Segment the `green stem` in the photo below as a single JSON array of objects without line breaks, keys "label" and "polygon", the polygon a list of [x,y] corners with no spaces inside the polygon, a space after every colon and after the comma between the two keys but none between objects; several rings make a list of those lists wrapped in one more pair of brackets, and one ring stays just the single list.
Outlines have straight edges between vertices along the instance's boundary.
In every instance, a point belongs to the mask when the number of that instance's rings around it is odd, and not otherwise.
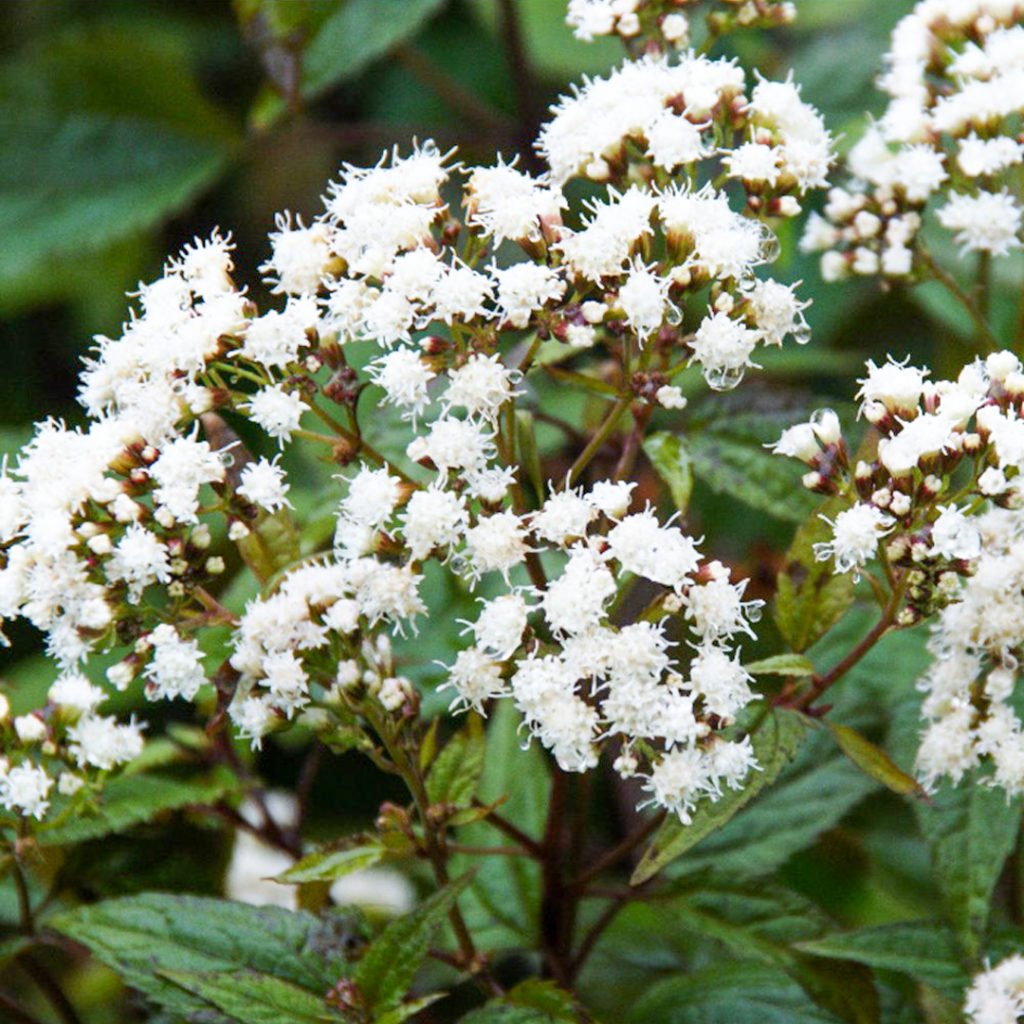
[{"label": "green stem", "polygon": [[616,429],[621,419],[630,407],[632,403],[632,395],[620,398],[613,407],[610,413],[573,464],[569,472],[565,486],[567,488],[573,486],[579,477]]},{"label": "green stem", "polygon": [[922,247],[919,252],[923,262],[935,280],[942,284],[947,290],[961,305],[971,318],[975,328],[975,345],[981,353],[985,354],[998,350],[1000,346],[985,316],[977,303],[958,282],[955,277],[938,264],[930,252]]}]

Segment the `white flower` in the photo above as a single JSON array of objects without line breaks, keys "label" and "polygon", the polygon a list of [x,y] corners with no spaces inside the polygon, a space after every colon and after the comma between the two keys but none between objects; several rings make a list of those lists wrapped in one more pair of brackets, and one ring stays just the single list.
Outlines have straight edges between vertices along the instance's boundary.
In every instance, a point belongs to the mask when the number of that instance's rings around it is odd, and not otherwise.
[{"label": "white flower", "polygon": [[81,672],[71,671],[63,674],[52,684],[48,693],[48,700],[59,706],[87,713],[93,712],[107,697],[102,689],[93,685]]},{"label": "white flower", "polygon": [[198,494],[200,485],[224,480],[225,470],[221,454],[212,451],[208,443],[192,437],[177,437],[162,448],[159,457],[150,468],[150,475],[157,485],[153,495],[156,503],[167,511],[176,521],[193,523],[198,521]]},{"label": "white flower", "polygon": [[867,362],[868,376],[860,380],[861,388],[857,395],[865,404],[869,402],[880,402],[891,412],[904,416],[917,411],[928,371],[897,362],[891,357],[879,367],[871,360]]},{"label": "white flower", "polygon": [[133,721],[121,725],[113,717],[85,716],[69,729],[69,750],[80,767],[92,766],[104,770],[110,770],[116,766],[131,761],[141,754],[143,747],[142,728]]},{"label": "white flower", "polygon": [[519,378],[517,373],[506,368],[497,354],[490,356],[474,353],[463,365],[449,372],[449,384],[444,396],[444,412],[448,413],[452,407],[464,408],[470,416],[476,416],[493,423],[504,403],[520,393],[514,390],[514,381]]},{"label": "white flower", "polygon": [[707,790],[709,781],[705,760],[699,749],[692,747],[671,749],[655,763],[644,787],[651,794],[652,802],[675,813],[685,825],[690,823],[692,811],[698,799]]},{"label": "white flower", "polygon": [[431,424],[427,435],[416,438],[407,448],[407,453],[413,460],[429,459],[441,474],[452,470],[482,470],[484,465],[495,453],[493,437],[483,426],[472,421],[456,419],[448,416],[441,416]]},{"label": "white flower", "polygon": [[602,480],[595,483],[585,498],[595,509],[612,519],[621,519],[628,511],[631,501],[631,492],[636,486],[635,482]]},{"label": "white flower", "polygon": [[287,498],[289,486],[285,478],[285,471],[277,464],[279,456],[272,461],[262,457],[258,461],[247,463],[241,472],[238,493],[251,502],[272,513],[291,505]]},{"label": "white flower", "polygon": [[730,318],[726,313],[716,312],[704,318],[690,343],[695,361],[700,363],[706,380],[711,388],[720,389],[735,386],[742,377],[745,367],[753,365],[750,357],[760,338],[759,332],[751,329],[741,322]]},{"label": "white flower", "polygon": [[505,240],[537,241],[541,236],[543,222],[560,222],[560,210],[567,204],[560,189],[518,170],[512,165],[501,163],[493,167],[473,169],[466,186],[468,213],[467,223],[474,227],[478,227],[498,244]]},{"label": "white flower", "polygon": [[456,544],[464,531],[468,522],[468,511],[463,497],[437,487],[432,487],[414,492],[405,509],[402,522],[403,534],[413,559],[419,561],[436,549],[448,550]]},{"label": "white flower", "polygon": [[964,174],[972,178],[993,174],[1006,168],[1020,163],[1024,157],[1024,147],[1015,139],[1002,135],[988,139],[981,139],[973,132],[968,136],[960,140],[957,162]]},{"label": "white flower", "polygon": [[661,326],[668,310],[668,282],[651,269],[638,262],[633,262],[624,282],[619,288],[618,304],[623,311],[626,321],[642,342]]},{"label": "white flower", "polygon": [[48,795],[53,785],[53,779],[40,767],[26,761],[12,768],[0,771],[0,802],[5,808],[42,820],[49,806]]},{"label": "white flower", "polygon": [[482,714],[484,704],[491,699],[502,696],[507,692],[501,673],[501,666],[486,653],[474,646],[460,652],[448,671],[448,679],[439,689],[455,689],[456,695],[450,710],[467,710],[471,708]]},{"label": "white flower", "polygon": [[615,559],[625,571],[636,573],[653,581],[677,589],[686,584],[700,562],[694,541],[680,532],[676,527],[662,527],[652,512],[648,510],[624,517],[608,534],[608,557]]},{"label": "white flower", "polygon": [[947,559],[964,559],[971,560],[977,558],[981,551],[981,535],[976,525],[961,511],[950,505],[945,507],[939,506],[940,514],[932,526],[932,535],[931,552],[939,557]]},{"label": "white flower", "polygon": [[879,541],[891,528],[893,519],[874,506],[862,503],[858,503],[838,514],[834,522],[822,517],[833,526],[833,541],[814,544],[815,557],[821,562],[833,557],[838,572],[846,572],[860,568],[874,555]]},{"label": "white flower", "polygon": [[1021,245],[1018,235],[1021,226],[1022,210],[1013,197],[1005,189],[998,193],[982,192],[975,196],[957,193],[951,195],[946,205],[937,211],[938,222],[955,233],[955,240],[966,251],[983,251],[1002,256]]},{"label": "white flower", "polygon": [[245,358],[267,367],[283,368],[299,359],[300,350],[309,344],[308,333],[315,331],[318,321],[318,310],[314,300],[307,297],[298,299],[290,298],[284,311],[271,310],[249,322],[246,327],[243,344],[239,352]]},{"label": "white flower", "polygon": [[155,582],[167,583],[170,578],[170,560],[166,545],[147,529],[135,522],[128,526],[106,564],[107,575],[112,582],[123,581],[128,584],[128,600],[132,603],[138,603],[145,588]]},{"label": "white flower", "polygon": [[479,518],[476,525],[466,531],[466,554],[469,561],[471,577],[476,578],[490,571],[500,572],[507,582],[509,571],[524,560],[528,551],[524,524],[513,511],[503,511]]},{"label": "white flower", "polygon": [[45,721],[37,715],[29,713],[15,718],[14,723],[15,731],[19,740],[25,744],[34,744],[42,741],[47,736],[47,727]]},{"label": "white flower", "polygon": [[598,553],[587,547],[577,546],[571,550],[569,560],[560,576],[548,584],[541,601],[541,606],[549,624],[556,635],[584,633],[598,625],[604,616],[606,603],[617,591],[615,580]]},{"label": "white flower", "polygon": [[195,640],[181,638],[173,626],[164,623],[157,626],[148,636],[153,649],[153,655],[144,673],[147,680],[146,695],[150,700],[182,698],[189,701],[193,700],[206,679],[202,661],[203,656]]},{"label": "white flower", "polygon": [[563,547],[575,539],[585,537],[590,523],[597,514],[597,510],[592,503],[575,491],[569,489],[552,494],[544,503],[541,509],[532,515],[530,522],[532,531],[538,538]]},{"label": "white flower", "polygon": [[663,385],[657,391],[655,395],[656,401],[663,407],[668,409],[679,410],[685,408],[688,403],[680,388],[674,385]]},{"label": "white flower", "polygon": [[259,390],[248,403],[248,413],[251,419],[270,436],[278,440],[282,444],[290,439],[293,432],[299,429],[301,418],[307,406],[296,392],[289,392],[280,384],[274,384]]},{"label": "white flower", "polygon": [[403,417],[415,420],[429,402],[427,390],[428,384],[436,375],[423,360],[417,352],[409,348],[398,348],[382,356],[370,364],[368,371],[370,378],[385,391],[387,401],[403,409]]},{"label": "white flower", "polygon": [[478,647],[498,660],[507,660],[519,646],[528,621],[529,607],[521,594],[513,592],[504,594],[484,603],[484,607],[476,621],[470,625]]},{"label": "white flower", "polygon": [[780,174],[780,163],[783,155],[780,150],[772,146],[752,142],[743,144],[724,155],[724,162],[729,176],[753,183],[762,183],[774,186]]},{"label": "white flower", "polygon": [[566,286],[557,270],[540,264],[523,262],[504,269],[492,268],[491,274],[497,285],[497,301],[501,315],[516,328],[525,328],[533,314],[549,303],[557,302],[564,294]]},{"label": "white flower", "polygon": [[311,294],[317,292],[331,256],[327,226],[319,222],[309,227],[303,225],[301,218],[296,217],[296,226],[292,228],[292,217],[288,211],[276,216],[275,220],[278,231],[270,234],[272,257],[258,268],[271,280],[275,282],[274,293]]},{"label": "white flower", "polygon": [[975,976],[966,994],[964,1011],[972,1024],[1015,1024],[1024,1014],[1024,955],[1014,954],[1002,960],[996,967],[989,967]]},{"label": "white flower", "polygon": [[755,281],[745,292],[756,325],[765,344],[781,345],[786,336],[792,335],[799,345],[809,341],[810,333],[803,312],[810,304],[809,300],[802,302],[796,298],[794,286],[787,286],[771,279]]}]

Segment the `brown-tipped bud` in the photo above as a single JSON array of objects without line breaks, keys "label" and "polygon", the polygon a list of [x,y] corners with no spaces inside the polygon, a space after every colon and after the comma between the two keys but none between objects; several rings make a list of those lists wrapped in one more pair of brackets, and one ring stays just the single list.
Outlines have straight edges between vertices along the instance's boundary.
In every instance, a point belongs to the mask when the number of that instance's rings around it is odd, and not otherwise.
[{"label": "brown-tipped bud", "polygon": [[899,627],[904,628],[912,626],[920,622],[923,617],[921,611],[912,605],[906,607],[899,612],[896,619],[896,623]]},{"label": "brown-tipped bud", "polygon": [[898,563],[902,563],[908,558],[910,550],[910,541],[906,536],[900,535],[889,540],[886,544],[885,549],[887,557],[891,562]]},{"label": "brown-tipped bud", "polygon": [[920,485],[918,491],[918,496],[925,501],[930,501],[944,490],[945,486],[944,481],[939,477],[933,474],[926,475]]},{"label": "brown-tipped bud", "polygon": [[443,338],[435,335],[428,335],[421,339],[419,343],[422,350],[427,356],[438,356],[443,354],[448,351],[450,347],[450,343]]},{"label": "brown-tipped bud", "polygon": [[345,1012],[347,1018],[353,1013],[358,1014],[358,1019],[363,1020],[367,1006],[365,995],[355,981],[344,977],[334,985],[324,996],[324,1002],[329,1005]]},{"label": "brown-tipped bud", "polygon": [[358,455],[358,446],[350,441],[344,439],[340,439],[333,445],[332,454],[334,460],[338,465],[343,467],[349,465]]}]

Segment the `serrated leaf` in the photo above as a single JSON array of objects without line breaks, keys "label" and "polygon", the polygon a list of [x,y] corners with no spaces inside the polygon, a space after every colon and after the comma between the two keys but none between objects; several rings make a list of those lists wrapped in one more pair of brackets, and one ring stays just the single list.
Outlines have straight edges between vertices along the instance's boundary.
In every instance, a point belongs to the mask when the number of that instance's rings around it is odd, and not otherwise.
[{"label": "serrated leaf", "polygon": [[774,781],[793,757],[805,733],[805,727],[799,714],[777,709],[769,714],[750,739],[760,770],[751,773],[745,786],[739,790],[729,790],[716,802],[705,801],[699,805],[688,825],[673,817],[666,820],[656,834],[630,879],[632,885],[642,884],[707,836],[723,826],[759,792]]},{"label": "serrated leaf", "polygon": [[886,752],[855,730],[841,723],[825,719],[823,723],[833,737],[840,748],[854,764],[872,778],[899,795],[912,796],[926,800],[926,794],[917,780],[899,768]]},{"label": "serrated leaf", "polygon": [[236,972],[209,972],[160,970],[160,976],[180,988],[190,996],[204,1001],[232,1019],[247,1024],[320,1024],[340,1019],[337,1014],[329,1010],[322,997],[287,981],[250,970]]},{"label": "serrated leaf", "polygon": [[813,675],[815,671],[814,666],[808,658],[800,654],[781,654],[753,662],[744,666],[745,670],[753,675],[761,675],[806,676]]},{"label": "serrated leaf", "polygon": [[387,855],[387,850],[379,843],[367,843],[341,849],[323,848],[307,855],[290,868],[278,875],[276,880],[285,883],[333,882],[353,872],[370,867],[380,862]]},{"label": "serrated leaf", "polygon": [[683,441],[678,437],[668,432],[663,431],[648,435],[643,442],[643,449],[649,460],[668,487],[675,506],[680,513],[685,515],[688,508],[693,484],[693,471],[689,454]]},{"label": "serrated leaf", "polygon": [[122,775],[109,780],[94,800],[82,806],[67,820],[59,821],[51,828],[44,825],[37,831],[37,840],[43,847],[81,842],[124,831],[151,820],[160,814],[190,806],[209,806],[238,790],[238,780],[226,772],[219,772],[210,777],[189,780],[155,773]]},{"label": "serrated leaf", "polygon": [[416,973],[427,955],[432,937],[441,926],[460,893],[469,883],[472,876],[467,874],[435,893],[413,911],[390,922],[381,934],[371,944],[357,966],[354,978],[373,1013],[379,1014],[397,1007],[405,996]]},{"label": "serrated leaf", "polygon": [[687,435],[686,443],[694,474],[713,490],[784,521],[800,523],[806,519],[818,500],[801,485],[802,468],[793,461],[770,453],[765,446],[776,441],[784,427],[800,419],[803,408],[798,409],[792,402],[783,405],[772,395],[761,395],[748,399],[740,407],[738,399],[727,398],[725,407],[714,407],[710,417],[702,421],[700,417],[707,404],[695,410],[693,428]]},{"label": "serrated leaf", "polygon": [[879,785],[850,763],[825,733],[819,732],[808,736],[794,761],[784,771],[776,783],[764,791],[738,816],[700,842],[669,869],[673,873],[686,873],[709,869],[725,877],[750,877],[768,874],[795,853],[807,847],[821,834],[831,828],[855,805]]},{"label": "serrated leaf", "polygon": [[828,958],[851,960],[875,969],[898,972],[932,986],[945,994],[961,998],[970,978],[960,961],[960,954],[954,935],[939,921],[901,923],[860,929],[800,943],[798,949]]},{"label": "serrated leaf", "polygon": [[627,1020],[636,1024],[769,1024],[835,1024],[837,1018],[814,1004],[798,983],[779,970],[760,964],[741,962],[719,965],[687,975],[669,978],[654,985],[632,1008]]},{"label": "serrated leaf", "polygon": [[257,907],[232,901],[182,895],[152,893],[84,906],[49,919],[48,927],[89,948],[96,957],[119,974],[126,983],[168,1009],[186,1015],[209,1009],[206,1002],[160,976],[160,971],[219,972],[252,971],[278,978],[313,992],[324,992],[350,971],[339,951],[345,947],[338,929],[348,926],[342,917],[319,919],[305,912],[292,912],[276,907]]},{"label": "serrated leaf", "polygon": [[821,518],[822,514],[832,516],[843,507],[838,501],[830,500],[803,522],[796,534],[786,557],[786,564],[777,581],[777,591],[772,607],[774,620],[783,638],[794,651],[803,652],[830,629],[850,607],[854,599],[854,583],[851,574],[837,573],[831,561],[819,561],[814,552],[814,544],[829,540],[832,528]]},{"label": "serrated leaf", "polygon": [[476,793],[484,763],[485,737],[481,717],[475,713],[470,713],[466,726],[452,737],[434,761],[427,779],[427,792],[431,804],[447,804],[457,808],[468,807]]},{"label": "serrated leaf", "polygon": [[972,956],[977,955],[980,934],[987,924],[993,891],[1007,859],[1014,847],[1021,823],[1021,802],[1019,798],[1009,801],[1004,791],[983,785],[978,773],[971,773],[955,786],[945,781],[928,805],[914,805],[918,822],[931,851],[934,873],[943,896],[949,918],[965,951]]}]

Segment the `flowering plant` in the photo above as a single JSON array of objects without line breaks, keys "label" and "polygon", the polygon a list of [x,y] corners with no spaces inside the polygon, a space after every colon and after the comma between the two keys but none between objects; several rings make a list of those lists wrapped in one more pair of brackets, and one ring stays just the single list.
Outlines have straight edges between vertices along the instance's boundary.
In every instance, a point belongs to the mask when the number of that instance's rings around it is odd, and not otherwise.
[{"label": "flowering plant", "polygon": [[[97,338],[79,376],[80,426],[47,418],[0,472],[0,612],[14,643],[38,633],[51,667],[42,694],[10,685],[0,697],[0,845],[16,916],[0,954],[25,968],[67,1024],[79,1019],[49,960],[91,954],[137,993],[140,1020],[253,1022],[832,1021],[1016,1021],[1024,1012],[1020,826],[1024,747],[1018,662],[1024,642],[1024,370],[999,300],[1021,240],[1024,7],[1010,0],[921,0],[896,25],[879,84],[890,102],[845,154],[792,75],[765,75],[717,52],[722,40],[790,25],[797,6],[768,0],[569,0],[566,22],[582,41],[617,34],[628,52],[616,66],[579,82],[550,108],[532,148],[477,161],[426,138],[391,148],[369,166],[343,165],[312,218],[280,213],[257,282],[242,284],[256,262],[219,229],[188,243],[137,291],[121,333]],[[898,349],[853,374],[839,409],[817,409],[787,383],[785,367],[814,367],[807,299],[787,263],[799,235],[840,304],[848,277],[878,277],[885,288],[942,290],[964,319],[960,351],[919,366]],[[931,853],[921,913],[892,913],[892,892],[858,929],[799,884],[799,855],[867,798],[868,847],[889,829]],[[76,886],[75,851],[181,815],[234,843],[213,895],[194,886]],[[385,779],[374,814],[318,830],[309,810],[318,775],[354,773],[357,760]],[[743,560],[715,527],[714,493],[797,527],[777,553]],[[292,789],[270,788],[263,776],[276,750],[302,762]],[[13,1020],[36,1020],[18,992],[0,998]]]}]

